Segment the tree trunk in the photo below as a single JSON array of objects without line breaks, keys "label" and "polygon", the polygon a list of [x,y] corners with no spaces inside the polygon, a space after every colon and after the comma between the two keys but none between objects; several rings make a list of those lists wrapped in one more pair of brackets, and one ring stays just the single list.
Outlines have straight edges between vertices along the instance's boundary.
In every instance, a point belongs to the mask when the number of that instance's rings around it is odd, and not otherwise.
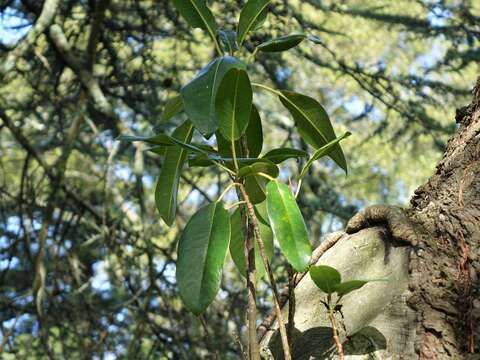
[{"label": "tree trunk", "polygon": [[[350,221],[346,231],[354,234],[343,234],[335,245],[323,254],[317,263],[330,265],[338,269],[346,280],[356,278],[387,278],[388,282],[372,282],[342,300],[342,314],[338,313],[338,321],[342,324],[341,338],[344,343],[346,358],[418,359],[480,359],[480,296],[479,292],[480,252],[480,77],[475,89],[473,102],[468,106],[458,110],[456,118],[459,128],[456,134],[449,142],[443,158],[437,166],[435,174],[422,186],[417,189],[411,201],[412,207],[404,212],[392,207],[380,206],[368,208]],[[294,359],[319,359],[335,357],[335,348],[332,341],[328,318],[322,301],[325,296],[313,283],[307,274],[296,286],[295,330],[292,348]],[[260,333],[264,354],[271,354],[277,359],[282,358],[275,327],[266,325]],[[283,311],[288,312],[288,306],[284,306]]]}]

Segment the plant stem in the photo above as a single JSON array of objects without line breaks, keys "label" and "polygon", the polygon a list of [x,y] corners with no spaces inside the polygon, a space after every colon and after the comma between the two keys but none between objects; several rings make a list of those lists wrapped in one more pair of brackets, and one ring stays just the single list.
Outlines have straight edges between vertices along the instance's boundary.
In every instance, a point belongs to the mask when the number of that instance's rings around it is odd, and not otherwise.
[{"label": "plant stem", "polygon": [[336,305],[333,305],[331,300],[331,296],[329,293],[327,301],[329,309],[329,317],[332,327],[333,338],[336,346],[339,357],[340,360],[344,360],[344,356],[342,343],[340,341],[338,334],[336,322],[334,312],[334,306]]},{"label": "plant stem", "polygon": [[246,203],[248,218],[252,225],[259,248],[262,259],[267,272],[273,293],[274,307],[276,312],[282,343],[285,360],[291,360],[290,346],[289,345],[287,334],[279,303],[279,296],[276,284],[270,264],[267,257],[264,244],[260,232],[253,205],[249,198],[244,186],[238,186]]},{"label": "plant stem", "polygon": [[217,351],[215,350],[214,345],[212,339],[208,330],[208,327],[205,318],[202,316],[204,315],[199,315],[198,318],[204,330],[207,342],[208,348],[209,346],[209,351],[215,354],[215,358],[218,360],[220,360],[220,357]]},{"label": "plant stem", "polygon": [[290,347],[292,347],[293,335],[294,326],[295,306],[296,306],[295,295],[294,288],[295,290],[295,282],[294,271],[291,265],[287,264],[288,274],[288,300],[289,308],[288,312],[287,335]]}]

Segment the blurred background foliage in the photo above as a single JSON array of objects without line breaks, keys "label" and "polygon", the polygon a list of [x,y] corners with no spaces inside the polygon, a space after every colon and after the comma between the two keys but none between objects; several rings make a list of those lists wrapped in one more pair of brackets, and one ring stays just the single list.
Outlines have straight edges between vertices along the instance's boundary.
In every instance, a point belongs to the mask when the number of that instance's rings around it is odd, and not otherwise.
[{"label": "blurred background foliage", "polygon": [[[209,346],[199,322],[181,306],[174,279],[176,236],[192,212],[218,194],[225,179],[209,169],[193,169],[183,175],[176,225],[169,229],[160,220],[154,205],[154,185],[162,164],[160,157],[141,146],[115,142],[119,134],[169,133],[184,115],[164,124],[159,121],[165,102],[215,55],[213,45],[200,30],[191,31],[167,0],[148,1],[94,0],[71,1],[0,0],[0,358],[6,359],[208,359]],[[357,210],[370,203],[406,204],[413,191],[432,173],[450,135],[455,131],[455,108],[466,104],[479,69],[480,2],[472,0],[354,0],[334,1],[312,0],[274,0],[266,24],[247,41],[248,48],[272,37],[300,31],[319,37],[322,44],[305,43],[289,53],[258,54],[253,77],[281,88],[294,89],[318,99],[325,106],[339,135],[346,129],[355,134],[343,143],[350,169],[347,177],[327,159],[317,163],[307,178],[299,200],[314,244],[318,245],[323,234],[340,229]],[[209,308],[206,318],[214,345],[225,358],[239,358],[244,329],[246,300],[243,279],[229,262],[218,300]],[[266,140],[265,150],[283,145],[306,148],[305,143],[291,132],[292,120],[270,94],[257,94]],[[208,1],[221,27],[233,30],[243,1]],[[261,280],[259,306],[263,315],[270,311],[270,292]],[[273,263],[281,284],[286,279],[285,262],[277,255]],[[293,161],[285,165],[282,175],[285,181],[302,166]]]}]

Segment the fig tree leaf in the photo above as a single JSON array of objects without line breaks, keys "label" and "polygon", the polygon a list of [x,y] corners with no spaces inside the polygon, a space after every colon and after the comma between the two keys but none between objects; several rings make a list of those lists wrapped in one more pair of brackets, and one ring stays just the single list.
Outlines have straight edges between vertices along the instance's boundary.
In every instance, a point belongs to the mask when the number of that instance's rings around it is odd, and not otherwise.
[{"label": "fig tree leaf", "polygon": [[295,270],[301,272],[305,271],[308,267],[312,252],[305,223],[299,208],[293,195],[289,190],[288,186],[276,180],[268,182],[266,187],[267,209],[269,221],[275,237],[279,244],[282,252]]},{"label": "fig tree leaf", "polygon": [[248,125],[251,113],[252,101],[252,90],[248,74],[242,69],[231,68],[224,76],[219,86],[216,97],[215,108],[215,113],[221,134],[229,141],[239,139],[244,133]]},{"label": "fig tree leaf", "polygon": [[310,276],[313,281],[319,289],[328,294],[334,293],[341,282],[341,276],[339,272],[334,268],[329,266],[323,265],[317,266],[311,266],[309,270]]},{"label": "fig tree leaf", "polygon": [[368,281],[360,280],[350,280],[337,285],[335,290],[338,295],[339,296],[343,296],[355,290],[359,289],[369,282]]},{"label": "fig tree leaf", "polygon": [[309,154],[305,151],[291,148],[281,148],[277,149],[274,149],[269,151],[261,157],[271,161],[276,164],[278,164],[282,162],[291,158],[298,158],[307,157],[308,155]]},{"label": "fig tree leaf", "polygon": [[183,101],[181,95],[177,95],[168,100],[165,105],[164,110],[161,115],[160,118],[160,123],[167,122],[165,121],[171,120],[170,119],[183,111]]},{"label": "fig tree leaf", "polygon": [[[166,149],[163,165],[155,190],[155,199],[156,205],[161,217],[165,222],[169,226],[173,225],[175,218],[177,202],[177,195],[180,176],[187,154],[187,150],[183,148],[174,146]],[[184,143],[188,143],[191,139],[193,131],[193,126],[190,121],[186,121],[175,130],[172,137]]]},{"label": "fig tree leaf", "polygon": [[302,42],[306,38],[306,34],[289,34],[291,35],[284,36],[267,41],[257,46],[257,50],[264,52],[279,52],[288,50],[296,46]]},{"label": "fig tree leaf", "polygon": [[239,177],[245,177],[255,175],[261,173],[267,174],[275,178],[279,176],[279,170],[277,166],[272,162],[266,159],[259,159],[258,161],[250,165],[246,165],[240,168],[239,173],[238,172]]},{"label": "fig tree leaf", "polygon": [[207,5],[205,0],[172,0],[174,6],[181,15],[187,22],[191,27],[196,28],[200,28],[208,33],[213,40],[216,41],[216,26],[214,17]]},{"label": "fig tree leaf", "polygon": [[258,28],[258,26],[262,24],[265,19],[267,15],[268,10],[268,6],[272,0],[249,0],[244,6],[241,11],[237,30],[238,36],[237,40],[239,45],[242,45],[246,37],[247,33]]},{"label": "fig tree leaf", "polygon": [[[326,112],[320,104],[314,99],[310,97],[290,91],[281,91],[280,100],[289,111],[295,120],[297,128],[302,138],[310,145],[317,150],[336,138],[335,133],[328,116]],[[338,143],[328,155],[347,173],[347,166],[345,157],[339,144]]]},{"label": "fig tree leaf", "polygon": [[300,178],[306,175],[306,174],[313,163],[315,161],[319,159],[324,156],[328,155],[335,148],[339,142],[350,136],[351,134],[350,132],[346,132],[346,133],[316,150],[312,156],[307,162],[302,169],[302,170],[299,176]]},{"label": "fig tree leaf", "polygon": [[215,115],[215,102],[218,88],[224,76],[229,69],[234,68],[245,69],[245,64],[235,57],[229,56],[224,56],[215,59],[201,70],[196,76],[180,90],[184,105],[185,113],[194,125],[205,137],[217,131],[218,126]]},{"label": "fig tree leaf", "polygon": [[178,243],[176,275],[180,295],[187,309],[196,315],[201,314],[214,299],[220,287],[222,272],[231,234],[229,214],[218,201],[205,206],[196,212],[187,223]]}]

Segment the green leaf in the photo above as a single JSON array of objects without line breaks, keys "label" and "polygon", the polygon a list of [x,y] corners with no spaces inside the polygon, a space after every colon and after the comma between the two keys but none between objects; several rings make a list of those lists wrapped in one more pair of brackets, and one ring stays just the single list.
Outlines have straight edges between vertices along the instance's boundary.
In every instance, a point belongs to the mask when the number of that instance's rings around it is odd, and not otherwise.
[{"label": "green leaf", "polygon": [[252,158],[257,156],[261,153],[263,145],[263,133],[261,119],[258,111],[255,105],[252,104],[251,112],[249,121],[248,126],[245,133],[246,134],[247,146],[249,152],[248,156]]},{"label": "green leaf", "polygon": [[[336,136],[327,113],[319,103],[314,99],[304,95],[289,91],[281,91],[279,97],[281,102],[289,111],[295,120],[299,132],[302,138],[309,144],[316,149],[320,148],[336,138]],[[347,172],[347,166],[344,154],[339,144],[337,144],[329,155],[339,166]]]},{"label": "green leaf", "polygon": [[236,58],[231,56],[224,56],[215,59],[200,71],[195,78],[183,87],[180,91],[183,99],[185,111],[188,117],[199,131],[206,136],[215,132],[218,126],[215,116],[215,101],[218,88],[224,76],[229,69],[234,68],[245,69],[245,64]]},{"label": "green leaf", "polygon": [[165,105],[164,110],[160,117],[160,122],[162,123],[167,121],[176,115],[182,112],[183,110],[183,101],[181,96],[177,95],[168,100],[166,104]]},{"label": "green leaf", "polygon": [[207,32],[214,41],[217,42],[215,34],[216,34],[216,27],[215,20],[213,15],[207,6],[205,0],[172,0],[173,4],[182,17],[186,20],[188,24],[194,28],[200,28]]},{"label": "green leaf", "polygon": [[[249,122],[245,132],[246,136],[247,146],[250,158],[256,158],[260,153],[263,146],[263,134],[261,120],[256,106],[252,104]],[[232,158],[231,142],[224,138],[218,130],[216,135],[218,151],[221,156],[225,158]],[[242,149],[240,141],[235,141],[235,149],[237,157],[244,157],[245,155],[241,149]]]},{"label": "green leaf", "polygon": [[302,42],[306,38],[306,34],[293,34],[273,39],[272,39],[257,46],[257,50],[264,52],[278,52],[285,51],[296,46]]},{"label": "green leaf", "polygon": [[244,70],[232,68],[224,75],[217,92],[215,107],[215,112],[221,134],[228,140],[237,140],[243,135],[247,127],[250,118],[252,103],[252,90],[248,74]]},{"label": "green leaf", "polygon": [[[242,276],[246,277],[245,242],[241,216],[239,207],[230,217],[232,233],[230,244],[230,254],[237,268]],[[265,246],[265,251],[270,262],[273,255],[273,234],[269,226],[264,225],[260,220],[258,223],[261,236]],[[263,262],[257,242],[255,242],[255,261],[257,273],[257,279],[263,278],[265,271]]]},{"label": "green leaf", "polygon": [[368,281],[360,280],[350,280],[337,285],[335,291],[337,292],[338,296],[343,296],[355,290],[359,289],[369,282]]},{"label": "green leaf", "polygon": [[243,178],[254,175],[260,173],[264,173],[269,175],[275,178],[279,176],[279,170],[277,166],[272,162],[266,159],[258,159],[258,161],[250,165],[246,165],[241,168],[238,173],[239,177]]},{"label": "green leaf", "polygon": [[288,186],[275,180],[271,181],[267,184],[267,210],[270,224],[272,228],[275,238],[278,242],[283,253],[294,269],[300,272],[305,271],[308,266],[312,252],[308,237],[308,234],[304,220],[293,195],[289,190]]},{"label": "green leaf", "polygon": [[222,271],[231,234],[229,214],[223,207],[221,203],[215,202],[202,208],[191,217],[184,230],[178,243],[176,275],[180,295],[187,308],[196,315],[201,314],[214,299],[220,287]]},{"label": "green leaf", "polygon": [[281,148],[277,149],[274,149],[269,151],[261,157],[271,161],[276,164],[278,164],[282,162],[291,158],[298,158],[307,157],[308,155],[309,154],[305,151],[291,148]]},{"label": "green leaf", "polygon": [[[177,203],[177,197],[179,180],[181,171],[187,155],[187,149],[176,147],[169,147],[166,151],[164,161],[155,191],[155,199],[156,205],[161,217],[169,227],[174,223]],[[184,143],[190,142],[193,131],[193,126],[188,120],[175,130],[172,137]]]},{"label": "green leaf", "polygon": [[268,10],[268,6],[271,0],[249,0],[242,9],[239,20],[238,29],[238,44],[242,45],[248,32],[252,30],[257,28],[265,19],[267,15]]},{"label": "green leaf", "polygon": [[262,201],[264,202],[259,203],[254,206],[255,213],[257,218],[257,220],[263,224],[269,227],[270,227],[268,220],[267,206],[266,201]]},{"label": "green leaf", "polygon": [[232,54],[240,48],[238,48],[237,39],[237,35],[235,31],[229,30],[218,30],[218,37],[221,43],[224,50],[229,53]]},{"label": "green leaf", "polygon": [[336,146],[340,141],[350,136],[351,134],[350,132],[346,132],[346,133],[336,139],[331,141],[327,144],[315,151],[315,152],[305,165],[302,170],[299,177],[301,178],[306,175],[307,172],[313,163],[315,161],[326,155],[328,155]]},{"label": "green leaf", "polygon": [[244,184],[246,189],[247,194],[248,194],[250,199],[253,204],[257,204],[263,202],[266,198],[266,185],[267,181],[264,177],[257,175],[251,176],[245,178]]},{"label": "green leaf", "polygon": [[311,266],[309,272],[311,278],[318,288],[319,288],[326,293],[330,294],[336,291],[337,287],[341,282],[341,275],[337,270],[332,267],[324,265],[318,266]]}]

